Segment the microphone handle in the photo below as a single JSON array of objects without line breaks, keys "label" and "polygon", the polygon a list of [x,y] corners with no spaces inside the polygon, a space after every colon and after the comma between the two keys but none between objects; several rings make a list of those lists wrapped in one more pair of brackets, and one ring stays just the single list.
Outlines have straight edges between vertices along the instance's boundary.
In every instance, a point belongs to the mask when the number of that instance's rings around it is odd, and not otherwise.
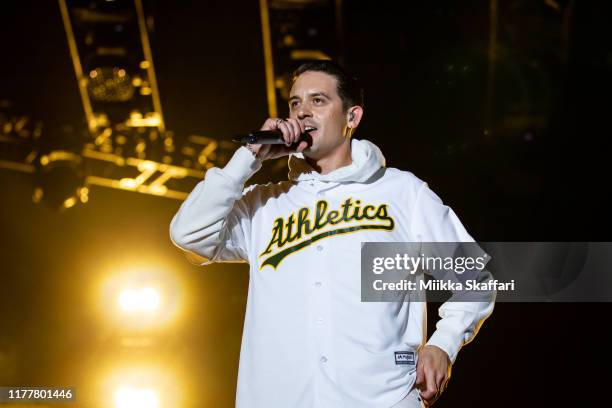
[{"label": "microphone handle", "polygon": [[[284,140],[282,136],[282,132],[278,130],[261,130],[251,132],[247,135],[239,135],[233,138],[234,142],[245,144],[285,144]],[[302,133],[300,140],[308,140],[308,133]]]}]

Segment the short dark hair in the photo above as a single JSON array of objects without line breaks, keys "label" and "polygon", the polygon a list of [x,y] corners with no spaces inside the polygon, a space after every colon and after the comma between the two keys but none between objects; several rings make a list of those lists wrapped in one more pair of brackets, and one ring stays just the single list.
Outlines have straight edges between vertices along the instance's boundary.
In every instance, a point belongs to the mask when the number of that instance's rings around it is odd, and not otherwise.
[{"label": "short dark hair", "polygon": [[298,76],[306,72],[313,71],[326,73],[336,78],[337,82],[337,92],[342,101],[344,111],[346,111],[352,106],[364,106],[364,93],[363,89],[356,78],[343,69],[340,65],[333,61],[329,60],[318,60],[301,64],[293,73],[291,82],[295,82]]}]

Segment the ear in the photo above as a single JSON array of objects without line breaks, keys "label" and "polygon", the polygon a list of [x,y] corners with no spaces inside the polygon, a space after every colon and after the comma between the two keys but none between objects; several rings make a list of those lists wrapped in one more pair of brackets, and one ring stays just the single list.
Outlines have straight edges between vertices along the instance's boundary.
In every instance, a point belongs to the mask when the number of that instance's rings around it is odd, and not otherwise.
[{"label": "ear", "polygon": [[354,106],[350,108],[349,109],[347,113],[347,126],[352,129],[354,129],[358,126],[363,115],[363,108],[360,106]]}]

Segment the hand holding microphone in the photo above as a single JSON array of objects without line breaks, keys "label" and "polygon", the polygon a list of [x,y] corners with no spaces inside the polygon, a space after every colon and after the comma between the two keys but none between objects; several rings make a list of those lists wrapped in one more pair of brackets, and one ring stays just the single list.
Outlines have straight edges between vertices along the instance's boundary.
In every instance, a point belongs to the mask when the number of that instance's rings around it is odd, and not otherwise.
[{"label": "hand holding microphone", "polygon": [[311,144],[312,139],[306,131],[306,125],[295,119],[268,118],[264,123],[260,131],[253,132],[248,135],[241,136],[234,138],[234,142],[247,143],[250,150],[262,161],[282,157],[292,153],[301,152]]}]

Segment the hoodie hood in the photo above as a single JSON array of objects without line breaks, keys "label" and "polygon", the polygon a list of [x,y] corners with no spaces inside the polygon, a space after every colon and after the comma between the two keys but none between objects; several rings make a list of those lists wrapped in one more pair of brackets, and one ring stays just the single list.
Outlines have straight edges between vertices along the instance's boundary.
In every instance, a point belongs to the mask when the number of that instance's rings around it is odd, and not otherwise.
[{"label": "hoodie hood", "polygon": [[288,162],[289,168],[289,179],[293,181],[300,181],[315,180],[335,182],[366,182],[377,171],[382,167],[385,167],[385,159],[382,153],[378,147],[372,143],[366,140],[351,139],[351,150],[352,164],[337,169],[327,174],[322,175],[315,170],[304,158],[303,153],[295,153],[291,155]]}]

